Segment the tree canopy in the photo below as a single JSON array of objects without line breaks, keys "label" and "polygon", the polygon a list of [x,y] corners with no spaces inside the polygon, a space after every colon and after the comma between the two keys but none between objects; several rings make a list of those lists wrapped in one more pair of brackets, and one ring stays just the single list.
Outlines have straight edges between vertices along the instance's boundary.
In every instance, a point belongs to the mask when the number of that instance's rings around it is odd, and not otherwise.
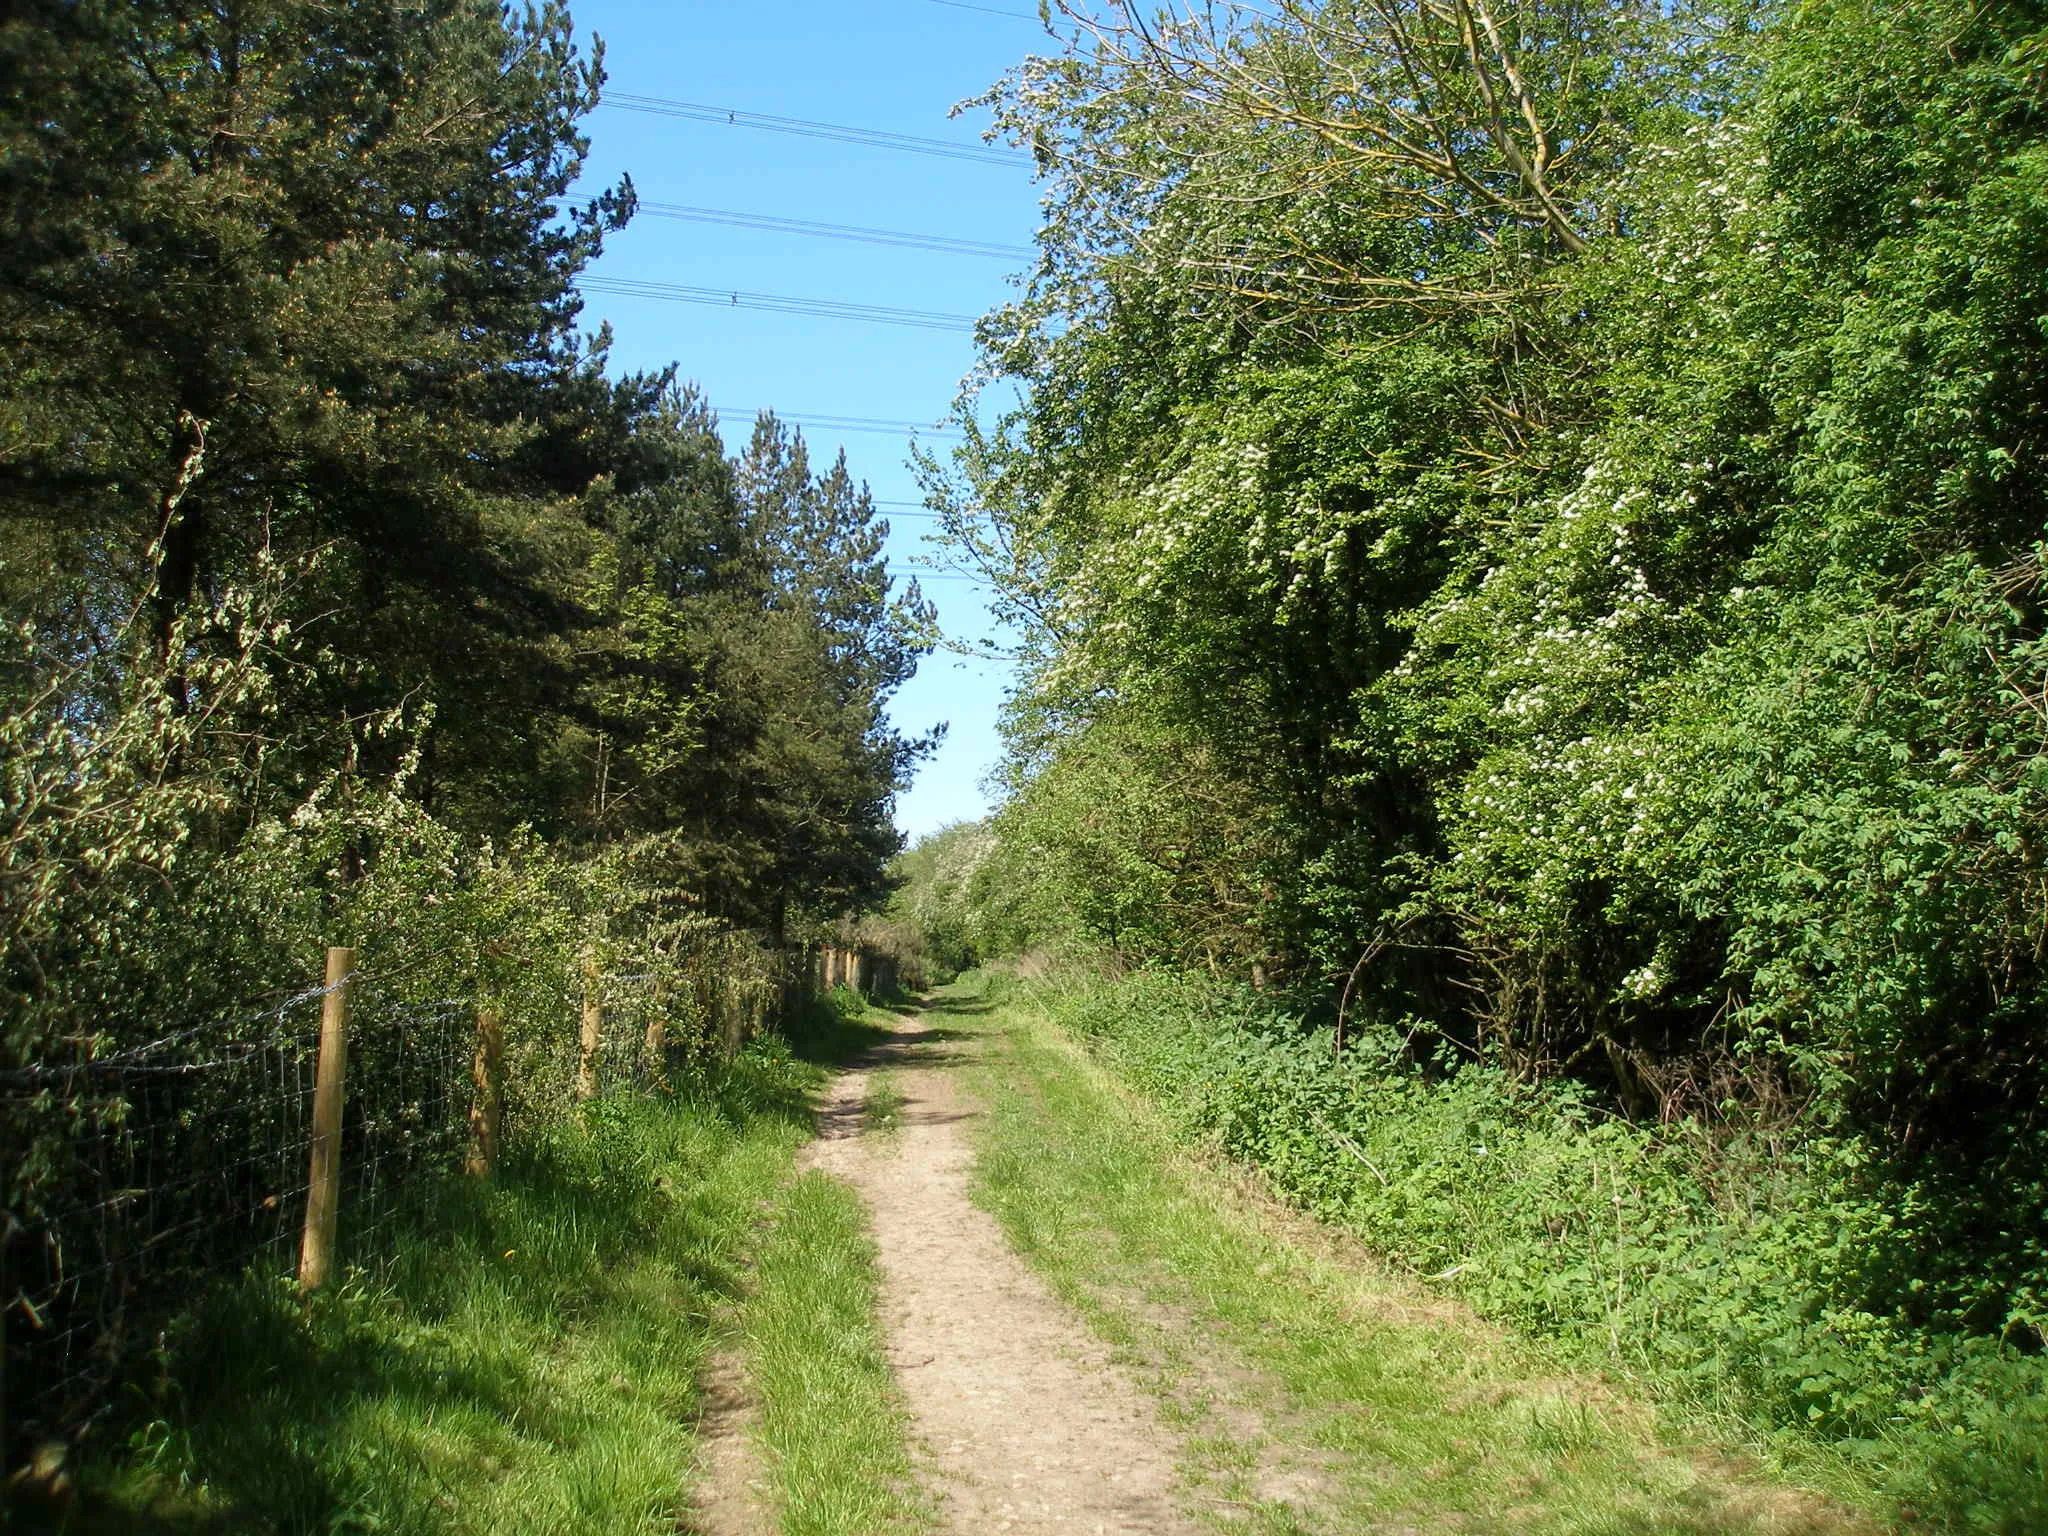
[{"label": "tree canopy", "polygon": [[1037,151],[1048,194],[1040,264],[1021,298],[983,323],[984,378],[1021,385],[1022,404],[984,419],[965,397],[966,446],[928,475],[959,551],[1002,583],[1028,677],[1009,717],[1009,791],[978,879],[1021,941],[1062,933],[1136,961],[1196,962],[1413,1017],[1534,1077],[1569,1071],[1638,1113],[1686,1113],[1724,1060],[1817,1097],[1824,1118],[2042,1196],[2044,743],[2041,623],[2048,212],[2043,13],[2031,4],[1704,6],[1286,0],[1270,8],[1073,8],[1072,46],[1019,67],[989,98],[1006,133]]},{"label": "tree canopy", "polygon": [[[747,452],[729,458],[703,400],[673,374],[617,375],[605,331],[585,332],[575,280],[635,207],[627,182],[574,201],[603,75],[601,49],[580,52],[561,4],[509,9],[477,0],[270,1],[192,7],[127,0],[27,0],[0,23],[0,599],[5,605],[7,997],[13,1011],[90,1041],[124,966],[174,994],[178,965],[141,937],[150,906],[223,900],[247,965],[219,987],[269,985],[257,917],[241,901],[288,865],[330,927],[345,926],[351,888],[423,836],[458,884],[510,848],[632,870],[627,886],[673,916],[714,917],[782,943],[882,899],[896,842],[890,803],[927,744],[899,734],[884,709],[928,645],[931,611],[912,585],[897,591],[880,554],[885,526],[842,460],[817,474],[800,435],[765,415]],[[44,1034],[9,1037],[29,1057]]]}]

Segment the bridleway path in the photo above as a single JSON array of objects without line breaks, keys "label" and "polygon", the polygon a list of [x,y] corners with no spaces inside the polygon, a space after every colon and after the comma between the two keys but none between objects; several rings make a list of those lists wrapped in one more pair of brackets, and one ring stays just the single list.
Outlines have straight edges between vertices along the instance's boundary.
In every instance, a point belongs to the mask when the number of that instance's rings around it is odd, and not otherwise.
[{"label": "bridleway path", "polygon": [[[1160,1424],[1153,1402],[1111,1359],[1109,1351],[1011,1248],[994,1219],[971,1201],[969,1124],[981,1112],[958,1079],[976,1043],[917,1016],[897,1017],[892,1038],[834,1081],[821,1106],[819,1136],[805,1155],[807,1164],[847,1181],[868,1206],[880,1266],[880,1315],[890,1355],[931,1471],[941,1528],[956,1532],[1176,1533],[1201,1529],[1181,1511],[1173,1439]],[[872,1074],[885,1069],[903,1101],[887,1135],[865,1132],[863,1107]]]}]

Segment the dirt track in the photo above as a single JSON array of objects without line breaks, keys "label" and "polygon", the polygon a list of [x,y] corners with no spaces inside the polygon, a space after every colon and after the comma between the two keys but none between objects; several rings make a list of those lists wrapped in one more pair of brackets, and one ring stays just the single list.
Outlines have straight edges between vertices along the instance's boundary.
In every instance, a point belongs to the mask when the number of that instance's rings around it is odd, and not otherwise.
[{"label": "dirt track", "polygon": [[[1011,1247],[994,1219],[969,1199],[974,1121],[985,1111],[960,1082],[983,1037],[949,1029],[944,1009],[894,1020],[891,1037],[828,1087],[802,1165],[846,1182],[865,1203],[879,1264],[878,1312],[891,1368],[914,1420],[913,1457],[941,1529],[953,1532],[1183,1533],[1208,1528],[1193,1512],[1233,1522],[1262,1511],[1285,1530],[1467,1528],[1468,1497],[1452,1501],[1449,1528],[1434,1520],[1436,1466],[1363,1523],[1346,1518],[1352,1496],[1384,1486],[1334,1482],[1303,1421],[1202,1329],[1186,1329],[1176,1369],[1198,1389],[1192,1400],[1142,1391],[1093,1331],[1058,1299]],[[1623,1448],[1622,1479],[1594,1485],[1621,1501],[1614,1529],[1842,1533],[1875,1529],[1801,1490],[1754,1478],[1754,1468],[1691,1452],[1688,1470],[1645,1438],[1638,1465]],[[692,1529],[704,1536],[758,1536],[774,1527],[730,1360],[710,1374]],[[1469,1407],[1476,1380],[1494,1405],[1550,1402],[1559,1384],[1509,1373],[1473,1379],[1454,1373],[1439,1411],[1503,1457],[1508,1473],[1529,1465],[1503,1488],[1514,1530],[1530,1488],[1573,1474],[1572,1458],[1493,1439]],[[887,1131],[869,1124],[875,1074],[886,1071],[896,1106]],[[1415,1296],[1378,1293],[1365,1295],[1375,1318],[1412,1313]],[[1305,1223],[1257,1193],[1259,1220],[1294,1231]],[[1337,1240],[1313,1228],[1302,1251],[1318,1251]],[[1178,1435],[1161,1425],[1159,1402],[1174,1408]],[[1214,1464],[1213,1443],[1230,1447],[1232,1462]]]},{"label": "dirt track", "polygon": [[[836,1079],[822,1107],[819,1138],[806,1155],[807,1164],[847,1180],[868,1204],[881,1269],[880,1313],[890,1353],[932,1472],[942,1528],[957,1532],[1177,1532],[1197,1529],[1177,1504],[1173,1441],[1160,1429],[1151,1401],[1111,1362],[1106,1347],[1058,1302],[1006,1242],[993,1219],[969,1201],[967,1124],[979,1111],[956,1081],[963,1053],[973,1047],[922,1018],[906,1018],[867,1064]],[[863,1133],[863,1103],[873,1069],[888,1068],[903,1097],[899,1129],[884,1138]]]}]

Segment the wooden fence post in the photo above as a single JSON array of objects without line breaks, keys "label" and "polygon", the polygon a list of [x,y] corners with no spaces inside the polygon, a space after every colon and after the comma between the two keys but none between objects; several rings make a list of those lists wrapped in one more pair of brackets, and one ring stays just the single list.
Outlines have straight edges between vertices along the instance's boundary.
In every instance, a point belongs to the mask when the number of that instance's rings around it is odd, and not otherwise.
[{"label": "wooden fence post", "polygon": [[502,1073],[503,1025],[496,1011],[485,1008],[477,1012],[477,1039],[473,1070],[474,1094],[470,1115],[471,1139],[465,1171],[474,1177],[488,1177],[496,1164],[502,1106]]},{"label": "wooden fence post", "polygon": [[576,1099],[587,1100],[594,1098],[598,1092],[597,1060],[602,1040],[602,1003],[598,962],[594,951],[586,955],[584,966],[584,992],[582,1008],[579,1059],[575,1088]]},{"label": "wooden fence post", "polygon": [[354,968],[353,947],[329,947],[326,956],[326,982],[314,1096],[308,1190],[298,1277],[302,1291],[311,1292],[325,1284],[331,1272],[338,1223],[343,1087],[346,1066],[349,981]]},{"label": "wooden fence post", "polygon": [[657,973],[652,990],[652,1004],[645,1033],[645,1052],[651,1080],[658,1091],[667,1092],[670,1086],[667,1075],[667,1009],[670,986],[667,973]]}]

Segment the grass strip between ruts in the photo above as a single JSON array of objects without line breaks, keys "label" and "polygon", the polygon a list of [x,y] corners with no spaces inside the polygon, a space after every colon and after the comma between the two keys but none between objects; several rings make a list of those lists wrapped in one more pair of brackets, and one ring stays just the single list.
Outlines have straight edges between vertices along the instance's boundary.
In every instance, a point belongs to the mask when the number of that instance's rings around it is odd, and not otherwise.
[{"label": "grass strip between ruts", "polygon": [[761,1245],[745,1325],[749,1374],[758,1401],[758,1426],[782,1536],[849,1536],[920,1528],[927,1511],[917,1492],[908,1445],[908,1419],[897,1392],[876,1321],[876,1260],[860,1200],[853,1190],[823,1172],[811,1171],[788,1187]]}]

